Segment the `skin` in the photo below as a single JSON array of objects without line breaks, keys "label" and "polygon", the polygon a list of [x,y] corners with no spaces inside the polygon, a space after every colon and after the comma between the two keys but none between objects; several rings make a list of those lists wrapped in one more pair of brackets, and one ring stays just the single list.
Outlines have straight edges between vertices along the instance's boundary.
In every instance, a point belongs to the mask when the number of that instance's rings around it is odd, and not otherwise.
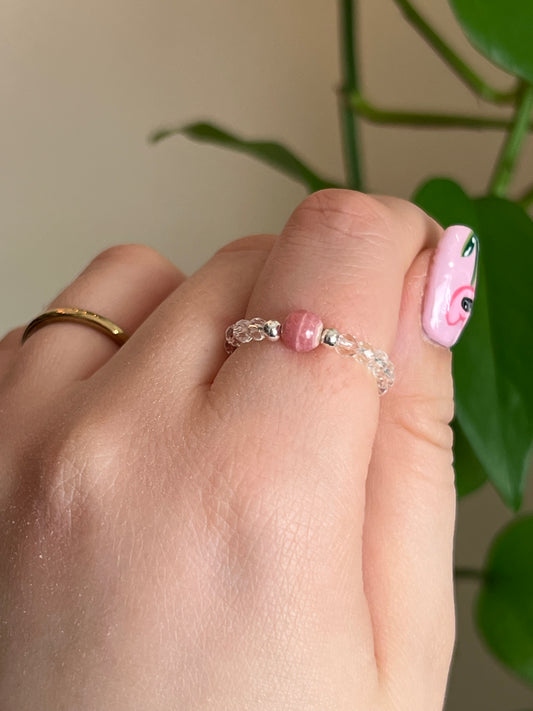
[{"label": "skin", "polygon": [[[455,507],[451,422],[453,407],[450,351],[425,339],[420,326],[421,303],[431,255],[443,229],[413,204],[396,198],[329,189],[310,196],[298,206],[280,235],[253,235],[227,245],[189,279],[153,250],[136,244],[113,248],[100,255],[50,306],[78,306],[104,314],[133,335],[121,350],[96,330],[74,324],[54,324],[37,331],[21,348],[19,328],[0,343],[0,707],[5,711],[47,710],[260,711],[437,711],[442,709],[455,636],[452,561]],[[278,318],[301,307],[319,314],[324,322],[387,351],[396,366],[397,382],[382,399],[368,370],[326,348],[298,355],[278,343],[249,343],[228,357],[223,348],[224,327],[243,317]]]}]

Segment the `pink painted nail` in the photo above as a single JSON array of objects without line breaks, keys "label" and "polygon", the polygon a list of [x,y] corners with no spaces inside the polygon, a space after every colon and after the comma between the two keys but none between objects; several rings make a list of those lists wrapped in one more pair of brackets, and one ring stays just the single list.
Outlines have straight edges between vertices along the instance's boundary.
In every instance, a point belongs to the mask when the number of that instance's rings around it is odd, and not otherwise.
[{"label": "pink painted nail", "polygon": [[432,263],[424,300],[422,319],[422,325],[427,337],[448,348],[456,343],[471,313],[475,292],[479,243],[478,238],[471,228],[463,225],[453,225],[446,229],[437,247]]}]

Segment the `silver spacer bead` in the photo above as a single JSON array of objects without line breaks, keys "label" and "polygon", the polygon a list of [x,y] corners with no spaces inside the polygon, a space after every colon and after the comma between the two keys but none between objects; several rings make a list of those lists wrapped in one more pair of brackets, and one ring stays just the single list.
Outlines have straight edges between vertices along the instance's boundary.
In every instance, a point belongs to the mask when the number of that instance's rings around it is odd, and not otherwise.
[{"label": "silver spacer bead", "polygon": [[340,335],[339,331],[335,329],[331,328],[324,328],[321,335],[321,343],[333,347],[337,345]]},{"label": "silver spacer bead", "polygon": [[279,340],[281,333],[281,323],[275,320],[267,320],[263,326],[263,330],[267,338],[272,341],[276,341]]}]

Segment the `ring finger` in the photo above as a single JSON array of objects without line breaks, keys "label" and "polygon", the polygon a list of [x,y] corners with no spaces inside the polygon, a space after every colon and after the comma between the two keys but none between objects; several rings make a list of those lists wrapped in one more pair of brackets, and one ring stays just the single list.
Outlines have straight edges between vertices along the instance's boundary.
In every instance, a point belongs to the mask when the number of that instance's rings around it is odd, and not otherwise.
[{"label": "ring finger", "polygon": [[[128,335],[132,335],[149,314],[175,289],[185,280],[186,276],[170,262],[151,248],[141,245],[132,244],[113,247],[99,254],[69,286],[55,298],[48,308],[75,307],[101,314],[120,326]],[[39,382],[39,389],[54,390],[75,381],[89,377],[113,356],[118,347],[108,336],[84,325],[83,323],[51,323],[32,334],[23,347],[19,346],[16,351],[12,374],[16,381],[22,380],[32,388]]]},{"label": "ring finger", "polygon": [[0,342],[0,381],[1,381],[14,361],[20,347],[21,339],[24,330],[22,326],[9,331]]}]

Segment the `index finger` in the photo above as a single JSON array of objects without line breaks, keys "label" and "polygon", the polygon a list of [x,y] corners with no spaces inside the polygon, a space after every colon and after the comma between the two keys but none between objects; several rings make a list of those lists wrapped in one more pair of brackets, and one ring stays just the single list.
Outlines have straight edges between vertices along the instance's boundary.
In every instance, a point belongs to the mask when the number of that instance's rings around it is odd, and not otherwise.
[{"label": "index finger", "polygon": [[[390,350],[395,338],[405,275],[419,252],[437,244],[443,229],[422,210],[407,201],[385,196],[369,195],[347,190],[325,190],[312,194],[295,210],[270,254],[253,291],[245,318],[258,317],[283,321],[290,312],[308,311],[320,317],[323,326],[354,335],[377,350]],[[376,392],[375,384],[367,369],[360,365],[347,369],[347,363],[326,354],[322,348],[306,356],[304,368],[302,358],[279,345],[270,348],[253,344],[242,349],[233,359],[260,360],[262,372],[274,376],[270,388],[286,391],[286,387],[308,390],[322,381],[327,371],[330,386],[336,390],[347,376],[350,380],[341,397],[349,403],[355,393],[371,402]],[[312,329],[313,321],[308,319],[304,328]],[[230,363],[223,371],[232,371]],[[296,328],[292,320],[291,333]]]},{"label": "index finger", "polygon": [[[277,494],[270,498],[277,510],[297,507],[315,522],[311,537],[324,559],[351,560],[343,580],[347,588],[362,593],[362,536],[365,502],[365,483],[379,416],[379,399],[375,379],[361,363],[353,362],[322,346],[308,353],[297,353],[280,343],[251,342],[241,346],[223,365],[212,386],[212,396],[224,405],[224,414],[236,428],[244,417],[249,429],[259,433],[260,441],[275,443],[269,470],[269,485]],[[405,276],[418,253],[437,244],[443,229],[418,207],[404,200],[343,190],[326,190],[312,194],[295,210],[269,255],[250,298],[246,316],[282,321],[289,313],[302,309],[319,315],[325,325],[353,335],[377,349],[389,350],[395,341]],[[334,522],[333,529],[324,522]]]}]

